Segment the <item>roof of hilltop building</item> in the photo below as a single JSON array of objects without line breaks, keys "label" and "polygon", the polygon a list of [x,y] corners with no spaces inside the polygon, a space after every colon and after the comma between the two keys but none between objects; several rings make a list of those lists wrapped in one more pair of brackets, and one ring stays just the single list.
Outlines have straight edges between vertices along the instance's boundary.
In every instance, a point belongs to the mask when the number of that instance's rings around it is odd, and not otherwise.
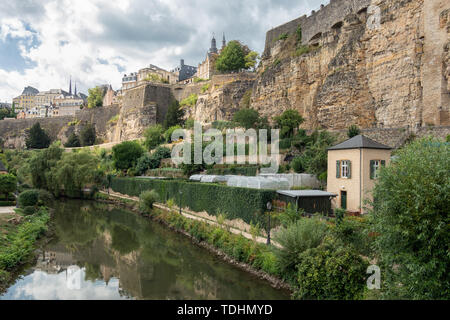
[{"label": "roof of hilltop building", "polygon": [[38,91],[37,89],[30,86],[26,87],[25,87],[22,93],[22,95],[35,95],[39,93],[39,89]]},{"label": "roof of hilltop building", "polygon": [[7,170],[1,160],[0,162],[0,172],[7,172]]},{"label": "roof of hilltop building", "polygon": [[391,150],[392,148],[390,147],[377,142],[362,135],[359,135],[330,148],[327,150],[334,150],[357,149],[380,149]]}]

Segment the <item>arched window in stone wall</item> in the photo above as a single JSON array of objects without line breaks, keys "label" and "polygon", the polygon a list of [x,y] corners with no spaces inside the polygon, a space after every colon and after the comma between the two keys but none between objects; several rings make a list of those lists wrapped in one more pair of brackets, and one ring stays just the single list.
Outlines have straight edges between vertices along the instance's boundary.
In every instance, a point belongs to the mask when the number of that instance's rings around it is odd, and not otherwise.
[{"label": "arched window in stone wall", "polygon": [[320,32],[318,33],[311,38],[309,42],[311,45],[318,44],[319,41],[322,36],[322,32]]},{"label": "arched window in stone wall", "polygon": [[343,23],[344,22],[340,21],[336,23],[331,27],[332,29],[333,30],[340,30],[342,28],[343,24]]}]

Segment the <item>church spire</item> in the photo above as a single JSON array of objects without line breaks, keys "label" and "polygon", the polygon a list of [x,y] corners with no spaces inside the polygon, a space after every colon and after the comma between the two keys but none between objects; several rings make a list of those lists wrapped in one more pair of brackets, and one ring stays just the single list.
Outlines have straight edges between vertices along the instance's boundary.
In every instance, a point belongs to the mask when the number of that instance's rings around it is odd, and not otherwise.
[{"label": "church spire", "polygon": [[213,32],[213,37],[211,41],[211,44],[210,53],[216,53],[218,52],[216,42],[215,35]]},{"label": "church spire", "polygon": [[223,33],[222,47],[222,51],[226,46],[226,44],[225,33]]}]

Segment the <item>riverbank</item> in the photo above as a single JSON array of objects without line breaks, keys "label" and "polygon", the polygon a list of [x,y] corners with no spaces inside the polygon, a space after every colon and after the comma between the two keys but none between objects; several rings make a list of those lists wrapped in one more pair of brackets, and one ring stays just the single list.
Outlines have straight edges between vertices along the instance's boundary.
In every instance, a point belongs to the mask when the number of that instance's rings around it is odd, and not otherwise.
[{"label": "riverbank", "polygon": [[8,286],[15,277],[16,273],[20,270],[22,266],[30,262],[35,258],[33,254],[37,242],[48,230],[48,226],[50,219],[50,213],[48,208],[40,208],[36,213],[30,216],[24,216],[14,212],[9,212],[0,216],[0,293],[6,290]]},{"label": "riverbank", "polygon": [[[163,206],[157,205],[154,210],[150,213],[142,215],[164,225],[170,229],[191,239],[194,244],[206,249],[227,263],[231,264],[259,278],[268,282],[273,288],[288,291],[292,294],[293,290],[290,285],[278,277],[275,258],[274,254],[269,247],[256,241],[250,240],[240,234],[236,234],[232,232],[225,226],[221,227],[202,221],[190,218]],[[138,201],[125,196],[121,197],[117,195],[112,196],[102,193],[97,200],[119,205],[137,214],[141,214],[138,207]]]}]

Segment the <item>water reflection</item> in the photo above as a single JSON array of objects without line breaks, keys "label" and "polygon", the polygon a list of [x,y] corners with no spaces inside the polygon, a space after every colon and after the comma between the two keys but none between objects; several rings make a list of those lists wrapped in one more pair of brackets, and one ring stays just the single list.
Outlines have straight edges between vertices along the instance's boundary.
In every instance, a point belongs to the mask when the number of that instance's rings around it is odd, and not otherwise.
[{"label": "water reflection", "polygon": [[138,216],[111,206],[90,202],[70,201],[59,203],[54,216],[56,236],[54,241],[48,245],[40,256],[36,265],[11,287],[1,299],[289,299],[288,295],[272,288],[265,283],[229,265],[225,264],[202,249],[195,246],[186,238]]}]

